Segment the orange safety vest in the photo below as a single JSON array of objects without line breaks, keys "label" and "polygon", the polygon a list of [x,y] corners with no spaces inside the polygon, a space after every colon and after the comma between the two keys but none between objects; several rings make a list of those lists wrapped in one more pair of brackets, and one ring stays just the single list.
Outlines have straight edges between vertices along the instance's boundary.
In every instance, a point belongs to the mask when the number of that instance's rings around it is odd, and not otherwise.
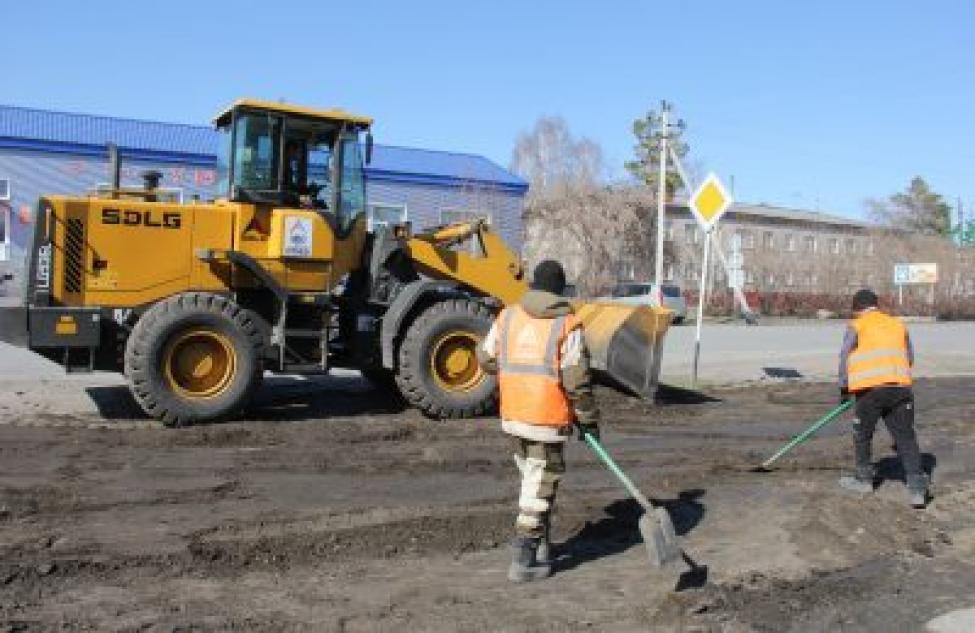
[{"label": "orange safety vest", "polygon": [[499,327],[497,349],[501,415],[503,419],[543,426],[564,427],[575,421],[574,412],[560,381],[561,347],[568,334],[582,323],[573,314],[553,318],[533,318],[518,304],[504,308],[498,318]]},{"label": "orange safety vest", "polygon": [[857,336],[857,347],[849,353],[847,365],[848,388],[852,393],[883,385],[893,385],[908,386],[912,384],[910,360],[907,345],[907,329],[900,320],[877,310],[870,310],[852,321],[851,325]]}]

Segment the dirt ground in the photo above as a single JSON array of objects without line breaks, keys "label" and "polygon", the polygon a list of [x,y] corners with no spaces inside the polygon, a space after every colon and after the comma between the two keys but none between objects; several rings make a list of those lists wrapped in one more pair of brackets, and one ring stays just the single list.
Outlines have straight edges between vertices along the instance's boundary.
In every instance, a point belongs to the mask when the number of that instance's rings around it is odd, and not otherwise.
[{"label": "dirt ground", "polygon": [[[712,391],[705,395],[665,388],[661,404],[652,407],[602,390],[605,442],[638,484],[672,512],[689,562],[669,572],[649,568],[636,526],[638,511],[581,443],[571,442],[556,514],[557,574],[545,582],[514,586],[505,579],[517,481],[508,442],[495,420],[433,422],[399,408],[356,377],[322,383],[275,379],[262,391],[249,420],[169,431],[140,419],[130,407],[113,407],[101,416],[50,414],[35,406],[0,408],[0,631],[51,630],[198,631],[223,630],[406,631],[734,631],[917,630],[942,613],[975,605],[975,378],[939,378],[918,384],[919,432],[927,466],[933,471],[935,499],[925,512],[910,509],[886,431],[878,432],[875,449],[885,481],[874,494],[863,498],[837,488],[836,481],[850,461],[849,420],[838,422],[767,474],[750,468],[835,404],[835,390],[827,384],[773,384]],[[118,402],[118,386],[90,387],[91,398]]]}]

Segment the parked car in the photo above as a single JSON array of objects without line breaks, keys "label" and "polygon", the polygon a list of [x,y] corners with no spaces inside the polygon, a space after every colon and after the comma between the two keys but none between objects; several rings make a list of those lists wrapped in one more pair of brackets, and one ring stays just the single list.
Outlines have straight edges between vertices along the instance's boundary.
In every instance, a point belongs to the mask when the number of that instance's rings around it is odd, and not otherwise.
[{"label": "parked car", "polygon": [[658,292],[655,284],[640,282],[625,282],[617,285],[612,294],[611,301],[629,304],[642,304],[654,306],[659,306],[661,295],[663,306],[673,312],[672,323],[677,324],[683,323],[687,315],[687,306],[680,287],[672,284],[663,284],[661,288],[662,292]]}]

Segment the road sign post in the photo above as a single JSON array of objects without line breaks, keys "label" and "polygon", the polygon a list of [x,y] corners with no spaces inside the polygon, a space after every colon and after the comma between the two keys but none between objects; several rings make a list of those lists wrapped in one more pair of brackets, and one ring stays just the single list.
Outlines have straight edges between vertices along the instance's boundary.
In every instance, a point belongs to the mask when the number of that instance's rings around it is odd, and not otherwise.
[{"label": "road sign post", "polygon": [[707,286],[710,248],[713,230],[719,219],[727,210],[733,201],[716,175],[712,173],[702,182],[692,195],[689,201],[689,207],[702,229],[705,235],[702,260],[702,266],[698,291],[698,306],[695,338],[695,342],[691,381],[693,387],[697,386],[703,316]]}]

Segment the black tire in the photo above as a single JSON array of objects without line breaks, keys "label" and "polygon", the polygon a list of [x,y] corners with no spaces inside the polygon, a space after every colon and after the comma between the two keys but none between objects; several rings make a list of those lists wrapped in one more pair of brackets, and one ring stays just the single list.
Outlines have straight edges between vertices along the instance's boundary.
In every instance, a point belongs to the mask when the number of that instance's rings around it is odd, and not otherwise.
[{"label": "black tire", "polygon": [[399,350],[399,366],[396,378],[400,391],[406,401],[428,416],[439,419],[477,417],[493,412],[497,405],[497,378],[479,370],[469,386],[452,390],[448,388],[434,376],[432,365],[436,343],[451,335],[473,335],[478,342],[486,336],[494,320],[494,315],[483,304],[467,299],[452,299],[432,304],[418,315],[408,328]]},{"label": "black tire", "polygon": [[672,319],[672,324],[675,325],[680,325],[684,323],[685,317],[681,316],[677,316]]},{"label": "black tire", "polygon": [[[258,316],[227,298],[209,293],[193,292],[173,296],[154,305],[139,318],[127,341],[125,353],[125,372],[132,394],[145,413],[171,427],[229,418],[242,412],[262,381],[264,333]],[[181,372],[189,361],[179,362],[200,349],[217,352],[210,360],[224,354],[229,358],[221,371],[221,363],[211,363],[208,367],[217,366],[218,389],[211,394],[202,389],[207,383],[191,384],[198,377]]]}]

